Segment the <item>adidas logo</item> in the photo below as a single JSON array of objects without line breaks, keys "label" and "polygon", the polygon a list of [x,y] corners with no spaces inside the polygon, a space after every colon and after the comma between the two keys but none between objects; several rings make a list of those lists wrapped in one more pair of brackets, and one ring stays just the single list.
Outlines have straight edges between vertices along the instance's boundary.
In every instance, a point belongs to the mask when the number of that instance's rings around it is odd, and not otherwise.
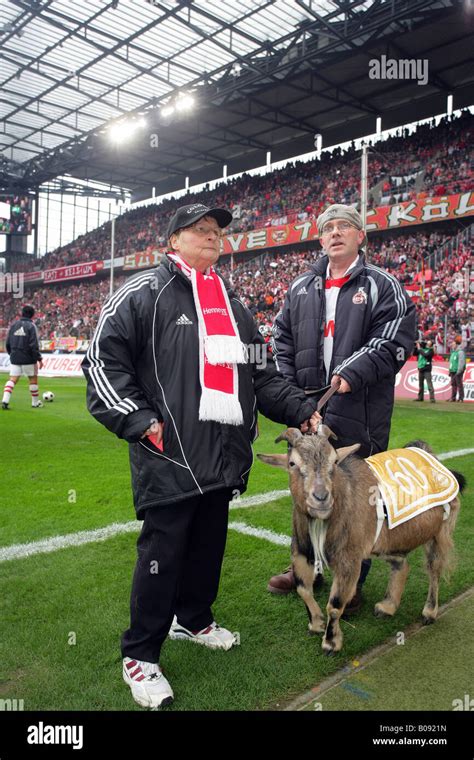
[{"label": "adidas logo", "polygon": [[299,291],[298,291],[296,295],[298,296],[299,295],[307,294],[307,290],[306,290],[305,286],[302,286]]},{"label": "adidas logo", "polygon": [[176,325],[191,325],[194,323],[183,313],[176,321]]},{"label": "adidas logo", "polygon": [[21,325],[21,327],[17,329],[14,333],[15,336],[25,336],[26,334],[23,327]]}]

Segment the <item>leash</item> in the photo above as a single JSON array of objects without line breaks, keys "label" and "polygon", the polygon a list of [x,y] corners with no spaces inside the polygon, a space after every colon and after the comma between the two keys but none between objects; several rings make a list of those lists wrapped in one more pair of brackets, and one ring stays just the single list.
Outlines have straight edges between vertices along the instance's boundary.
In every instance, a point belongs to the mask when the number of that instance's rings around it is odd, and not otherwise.
[{"label": "leash", "polygon": [[340,379],[336,384],[330,386],[330,387],[326,392],[321,398],[318,403],[317,408],[318,413],[322,408],[332,396],[333,394],[337,392],[341,383]]},{"label": "leash", "polygon": [[319,412],[332,396],[340,388],[340,380],[335,384],[326,386],[321,389],[305,390],[305,395],[309,396],[314,395],[321,392],[322,390],[326,391],[320,399],[317,406],[317,412]]},{"label": "leash", "polygon": [[[305,395],[309,396],[314,395],[322,391],[326,391],[325,392],[318,402],[316,410],[318,414],[323,407],[333,395],[339,389],[341,381],[340,380],[332,386],[332,384],[319,389],[308,389],[304,391]],[[313,435],[316,433],[313,433],[308,430],[304,435]]]}]

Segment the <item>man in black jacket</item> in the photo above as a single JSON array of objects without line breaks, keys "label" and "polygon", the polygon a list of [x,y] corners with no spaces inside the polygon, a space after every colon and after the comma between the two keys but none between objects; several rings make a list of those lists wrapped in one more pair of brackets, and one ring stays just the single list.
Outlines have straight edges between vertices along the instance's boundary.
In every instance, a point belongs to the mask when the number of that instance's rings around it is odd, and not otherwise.
[{"label": "man in black jacket", "polygon": [[22,308],[22,317],[13,323],[9,330],[6,342],[6,349],[10,357],[10,375],[5,385],[1,408],[6,411],[9,407],[9,403],[15,386],[23,373],[28,377],[33,409],[44,406],[39,399],[38,380],[38,367],[42,368],[42,357],[39,350],[38,336],[36,327],[32,321],[35,311],[32,305],[27,305]]},{"label": "man in black jacket", "polygon": [[[333,395],[325,407],[324,422],[338,436],[337,447],[360,443],[359,455],[366,457],[387,449],[394,398],[395,376],[412,352],[415,335],[415,307],[398,281],[382,269],[368,263],[361,248],[367,241],[361,217],[354,208],[336,203],[326,209],[318,218],[317,226],[325,255],[312,266],[309,272],[297,278],[289,288],[283,308],[275,320],[273,348],[278,369],[288,381],[305,390],[318,389],[327,384],[340,386],[337,394]],[[292,569],[270,579],[268,590],[273,593],[286,594],[295,589],[297,580]],[[361,605],[361,588],[370,567],[370,561],[364,561],[356,595],[346,607],[346,613],[355,612]]]},{"label": "man in black jacket", "polygon": [[221,230],[233,219],[229,211],[194,204],[178,208],[169,225],[170,252],[157,269],[134,276],[107,301],[82,366],[87,379],[87,405],[93,416],[115,434],[129,442],[133,495],[138,518],[145,520],[138,542],[138,557],[131,594],[131,625],[122,638],[123,677],[139,705],[158,708],[173,700],[173,690],[159,667],[160,649],[166,637],[185,640],[228,651],[236,641],[233,634],[215,623],[211,607],[217,595],[226,538],[229,500],[245,491],[253,460],[252,443],[257,434],[257,409],[276,422],[313,430],[319,415],[315,414],[316,402],[282,378],[267,355],[265,344],[247,308],[229,293],[212,267],[219,257]]}]

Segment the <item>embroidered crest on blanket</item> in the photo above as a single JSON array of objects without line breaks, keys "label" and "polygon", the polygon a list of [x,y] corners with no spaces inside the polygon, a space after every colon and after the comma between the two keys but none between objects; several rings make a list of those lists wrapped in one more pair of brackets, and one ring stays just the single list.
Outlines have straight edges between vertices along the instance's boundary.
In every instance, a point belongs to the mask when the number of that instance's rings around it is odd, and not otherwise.
[{"label": "embroidered crest on blanket", "polygon": [[390,529],[395,527],[431,508],[447,504],[459,493],[459,486],[455,477],[442,463],[429,453],[416,447],[410,447],[399,449],[394,449],[371,456],[365,460],[377,478],[381,494],[387,511],[388,525]]}]

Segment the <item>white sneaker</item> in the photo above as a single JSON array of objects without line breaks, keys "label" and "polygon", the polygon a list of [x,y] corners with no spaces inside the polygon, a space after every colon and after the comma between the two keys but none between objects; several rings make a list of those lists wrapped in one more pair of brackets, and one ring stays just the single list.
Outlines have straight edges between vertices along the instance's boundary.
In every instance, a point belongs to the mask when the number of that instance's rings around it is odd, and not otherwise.
[{"label": "white sneaker", "polygon": [[38,400],[36,404],[32,404],[32,408],[42,408],[44,406],[42,401],[40,400]]},{"label": "white sneaker", "polygon": [[208,647],[212,649],[218,649],[229,650],[236,643],[236,639],[233,633],[226,629],[220,627],[214,622],[204,629],[198,632],[193,632],[178,624],[176,616],[175,616],[168,635],[171,640],[188,640]]},{"label": "white sneaker", "polygon": [[137,660],[126,656],[123,660],[123,680],[130,686],[133,698],[140,706],[155,709],[168,705],[174,700],[174,695],[170,685],[157,664]]}]

